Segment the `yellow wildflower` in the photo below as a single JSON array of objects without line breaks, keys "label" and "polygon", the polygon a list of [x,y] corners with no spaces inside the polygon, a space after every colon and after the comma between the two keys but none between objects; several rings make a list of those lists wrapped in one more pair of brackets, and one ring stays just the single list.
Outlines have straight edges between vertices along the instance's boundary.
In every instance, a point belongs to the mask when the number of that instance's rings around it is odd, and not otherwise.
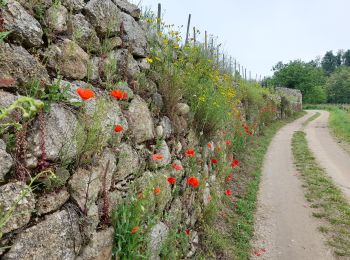
[{"label": "yellow wildflower", "polygon": [[148,57],[146,57],[146,61],[151,64],[152,62],[153,64],[153,59],[152,59]]}]

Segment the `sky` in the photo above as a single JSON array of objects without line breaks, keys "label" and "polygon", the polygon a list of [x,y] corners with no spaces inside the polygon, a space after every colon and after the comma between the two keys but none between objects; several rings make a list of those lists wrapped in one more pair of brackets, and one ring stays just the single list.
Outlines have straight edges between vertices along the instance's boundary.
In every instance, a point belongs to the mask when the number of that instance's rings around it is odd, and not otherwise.
[{"label": "sky", "polygon": [[[300,59],[304,61],[309,61],[323,55],[329,50],[350,49],[350,25],[348,13],[350,9],[350,0],[344,0],[141,0],[140,7],[152,9],[156,14],[158,2],[162,4],[163,18],[165,23],[180,26],[186,26],[189,12],[192,16],[191,27],[195,26],[202,32],[199,37],[204,38],[204,31],[215,35],[224,48],[225,52],[234,58],[254,75],[268,76],[273,74],[272,67],[279,61],[286,63],[291,60]],[[139,4],[140,0],[131,0],[131,2]],[[185,28],[181,30],[185,35]]]}]

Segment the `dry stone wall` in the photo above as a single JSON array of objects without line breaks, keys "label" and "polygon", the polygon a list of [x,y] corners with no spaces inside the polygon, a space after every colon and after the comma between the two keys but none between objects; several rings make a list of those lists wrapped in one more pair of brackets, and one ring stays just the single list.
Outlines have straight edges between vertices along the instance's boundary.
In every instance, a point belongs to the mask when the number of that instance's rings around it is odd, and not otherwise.
[{"label": "dry stone wall", "polygon": [[[169,233],[169,228],[180,223],[193,231],[204,207],[210,199],[210,187],[206,187],[204,194],[195,196],[187,190],[183,190],[176,197],[166,178],[174,175],[185,184],[184,171],[175,171],[171,165],[181,168],[187,162],[183,152],[188,148],[196,147],[199,152],[196,158],[202,167],[204,177],[208,175],[208,147],[200,147],[195,132],[189,128],[190,107],[180,99],[173,117],[160,113],[164,106],[163,98],[158,92],[157,83],[149,78],[144,79],[145,89],[141,89],[136,80],[139,74],[151,68],[146,60],[149,52],[146,27],[140,19],[140,8],[124,0],[63,0],[59,1],[45,0],[8,0],[0,12],[0,30],[12,32],[5,42],[0,42],[0,109],[5,109],[22,96],[31,93],[35,80],[41,88],[58,88],[65,96],[63,100],[52,101],[45,111],[25,125],[20,143],[13,144],[13,136],[0,133],[0,209],[2,216],[11,212],[11,217],[1,229],[3,234],[0,243],[0,258],[5,259],[111,259],[114,230],[106,219],[111,216],[112,210],[118,207],[133,187],[132,192],[140,192],[156,178],[162,191],[160,195],[152,195],[148,211],[150,215],[155,214],[162,216],[152,229],[149,238],[149,247],[152,252],[152,259],[158,259],[161,245]],[[128,99],[121,101],[111,98],[106,84],[113,76],[125,82],[117,87],[128,93]],[[56,174],[53,180],[46,175],[39,177],[39,189],[31,190],[25,176],[37,174],[39,169],[49,169]],[[92,89],[97,97],[83,102],[76,91],[80,87]],[[199,242],[198,234],[191,231],[188,257],[193,255]],[[123,131],[117,135],[112,129],[117,125],[123,125]],[[19,167],[25,173],[21,182],[16,175]],[[161,160],[151,160],[154,153],[161,155]],[[95,142],[87,144],[87,139]],[[81,156],[82,148],[86,152]]]}]

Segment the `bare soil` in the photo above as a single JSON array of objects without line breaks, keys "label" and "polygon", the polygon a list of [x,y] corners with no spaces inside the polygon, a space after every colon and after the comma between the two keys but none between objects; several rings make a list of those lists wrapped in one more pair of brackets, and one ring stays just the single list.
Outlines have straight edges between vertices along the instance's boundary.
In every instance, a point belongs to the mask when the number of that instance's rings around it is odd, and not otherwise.
[{"label": "bare soil", "polygon": [[291,140],[294,132],[302,128],[302,123],[316,112],[310,112],[306,115],[282,128],[273,139],[266,154],[258,198],[258,204],[256,216],[255,231],[255,236],[253,242],[253,251],[250,259],[267,259],[271,260],[276,259],[290,260],[309,259],[335,259],[330,249],[325,246],[325,239],[321,233],[317,230],[318,224],[318,219],[312,217],[312,211],[304,197],[302,183],[298,176],[299,175],[295,167],[292,153]]},{"label": "bare soil", "polygon": [[343,148],[336,139],[331,136],[328,126],[329,112],[325,111],[317,110],[313,110],[308,112],[310,116],[310,114],[318,112],[320,113],[320,116],[313,121],[307,125],[305,130],[307,137],[308,145],[318,162],[321,167],[324,168],[328,175],[331,176],[335,184],[340,187],[344,195],[350,204],[350,154],[346,151]]}]

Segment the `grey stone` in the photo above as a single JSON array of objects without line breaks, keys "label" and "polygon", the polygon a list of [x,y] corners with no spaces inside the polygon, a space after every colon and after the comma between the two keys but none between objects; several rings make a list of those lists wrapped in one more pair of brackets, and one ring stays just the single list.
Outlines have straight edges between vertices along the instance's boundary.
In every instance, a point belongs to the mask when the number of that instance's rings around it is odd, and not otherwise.
[{"label": "grey stone", "polygon": [[140,70],[137,62],[129,52],[125,49],[119,49],[114,51],[113,51],[109,54],[109,58],[106,61],[106,63],[117,62],[117,67],[118,73],[122,75],[122,74],[126,72],[127,76],[134,78],[140,73]]},{"label": "grey stone", "polygon": [[103,185],[102,184],[101,190],[105,189],[106,190],[108,191],[110,189],[113,176],[117,168],[116,162],[116,158],[114,152],[109,148],[105,148],[101,155],[99,157],[96,161],[98,161],[98,165],[93,169],[100,172],[100,176],[99,174],[100,181]]},{"label": "grey stone", "polygon": [[34,226],[28,228],[23,232],[17,235],[9,252],[4,255],[2,259],[6,260],[25,259],[71,260],[75,259],[75,256],[79,251],[82,244],[82,238],[79,229],[79,218],[77,214],[74,210],[62,210],[46,216],[45,219]]},{"label": "grey stone", "polygon": [[61,0],[61,3],[69,10],[73,11],[77,11],[82,10],[85,5],[84,0]]},{"label": "grey stone", "polygon": [[146,57],[148,54],[148,48],[146,34],[140,26],[134,19],[134,18],[127,14],[123,13],[121,15],[127,40],[128,43],[132,53],[135,56],[142,57]]},{"label": "grey stone", "polygon": [[169,211],[167,212],[166,219],[167,223],[171,226],[174,227],[178,226],[176,225],[181,222],[182,212],[182,206],[181,201],[179,198],[175,198],[173,202],[171,203],[171,207]]},{"label": "grey stone", "polygon": [[[6,152],[6,145],[3,140],[0,139],[0,183],[4,181],[4,178],[5,176],[10,170],[13,165],[13,160],[11,156],[11,155]],[[1,92],[0,94],[1,96]]]},{"label": "grey stone", "polygon": [[150,70],[150,66],[151,68],[149,61],[148,63],[147,59],[143,58],[144,59],[138,59],[138,63],[141,70],[141,71],[145,71]]},{"label": "grey stone", "polygon": [[104,47],[108,50],[113,50],[117,48],[117,47],[121,47],[122,45],[122,39],[120,37],[116,36],[106,39],[104,39],[103,45],[107,47]]},{"label": "grey stone", "polygon": [[[114,99],[110,100],[103,98],[99,99],[91,99],[85,102],[85,112],[86,116],[85,121],[88,125],[98,124],[100,128],[100,133],[99,138],[100,146],[105,146],[109,141],[113,140],[114,144],[120,142],[122,137],[128,129],[128,123],[123,114],[121,110],[117,100]],[[114,129],[116,125],[122,125],[124,129],[121,133],[115,133]]]},{"label": "grey stone", "polygon": [[157,259],[159,258],[159,254],[162,244],[166,239],[169,231],[169,228],[162,222],[160,222],[154,226],[151,230],[149,237],[149,248],[152,254],[151,259]]},{"label": "grey stone", "polygon": [[68,31],[71,36],[71,39],[75,41],[81,47],[86,51],[91,52],[97,52],[101,47],[100,41],[93,27],[85,18],[82,14],[77,14],[72,16],[68,24]]},{"label": "grey stone", "polygon": [[188,114],[190,112],[190,108],[187,104],[183,103],[179,103],[175,106],[175,110],[178,115],[183,115],[181,116]]},{"label": "grey stone", "polygon": [[60,75],[73,79],[83,79],[87,74],[87,70],[89,59],[89,55],[77,44],[71,40],[65,39],[63,42],[56,45],[51,45],[45,53],[48,60],[47,66],[55,71],[60,73]]},{"label": "grey stone", "polygon": [[129,14],[136,19],[136,20],[140,18],[141,12],[140,8],[139,8],[135,5],[125,0],[113,0],[114,3],[123,11]]},{"label": "grey stone", "polygon": [[19,182],[14,183],[8,183],[0,187],[0,208],[1,212],[8,212],[15,204],[15,207],[11,216],[7,223],[1,228],[1,233],[6,233],[24,226],[30,221],[31,215],[34,210],[35,204],[35,199],[31,189],[25,183]]},{"label": "grey stone", "polygon": [[110,0],[90,0],[84,8],[85,15],[90,22],[95,28],[98,34],[103,37],[106,36],[113,36],[117,34],[120,30],[121,18],[121,12],[115,4]]},{"label": "grey stone", "polygon": [[94,58],[90,59],[88,66],[88,73],[87,78],[90,80],[95,81],[100,79],[100,68],[101,58],[99,57],[92,57]]},{"label": "grey stone", "polygon": [[33,1],[31,0],[30,1],[26,0],[18,0],[19,3],[31,13],[33,14],[35,8],[38,7],[42,8],[44,10],[48,9],[52,4],[53,1],[51,0],[35,0],[35,5],[33,5]]},{"label": "grey stone", "polygon": [[[71,111],[66,108],[61,104],[52,103],[51,105],[49,113],[45,114],[44,120],[45,122],[45,134],[44,138],[45,142],[46,158],[51,161],[57,161],[59,158],[68,162],[76,156],[77,152],[77,145],[75,139],[75,135],[77,130],[78,124],[77,120],[75,116]],[[38,158],[41,156],[41,152],[40,143],[41,138],[39,128],[40,128],[38,120],[34,125],[34,131],[30,133],[28,139],[30,150],[30,154]]]},{"label": "grey stone", "polygon": [[136,151],[129,144],[125,143],[121,143],[119,147],[118,148],[119,151],[118,156],[118,160],[117,169],[114,178],[116,180],[120,180],[124,179],[128,176],[137,173],[140,169],[140,159]]},{"label": "grey stone", "polygon": [[154,93],[152,96],[152,100],[154,104],[159,111],[161,111],[164,105],[163,99],[161,95],[158,93]]},{"label": "grey stone", "polygon": [[158,125],[155,130],[157,138],[162,138],[164,134],[164,130],[162,126],[160,125]]},{"label": "grey stone", "polygon": [[112,226],[108,228],[94,233],[91,238],[89,244],[83,248],[81,253],[77,256],[76,260],[103,260],[112,259],[112,255],[113,241],[114,230]]},{"label": "grey stone", "polygon": [[79,206],[83,211],[87,211],[92,206],[96,206],[95,203],[98,197],[98,195],[104,189],[108,191],[110,189],[112,177],[116,169],[115,158],[113,153],[110,149],[106,148],[96,161],[98,161],[98,164],[88,170],[80,168],[74,173],[69,183],[70,192],[73,199],[77,202]]},{"label": "grey stone", "polygon": [[68,11],[63,5],[59,4],[53,4],[46,12],[45,18],[47,26],[51,29],[53,33],[55,33],[59,34],[65,32],[67,29],[67,27]]},{"label": "grey stone", "polygon": [[10,36],[14,41],[18,43],[23,44],[28,47],[38,47],[43,43],[42,39],[43,33],[40,23],[29,14],[18,2],[13,0],[9,0],[7,5],[5,5],[4,11],[1,16],[4,18],[5,30],[8,31],[12,31]]},{"label": "grey stone", "polygon": [[145,141],[150,140],[154,138],[153,129],[153,120],[152,118],[146,102],[139,96],[135,96],[131,103],[129,107],[128,114],[128,118],[129,126],[131,130],[133,137],[136,143],[141,143]]},{"label": "grey stone", "polygon": [[162,118],[160,122],[160,124],[163,128],[163,137],[165,138],[169,138],[171,136],[172,132],[173,132],[171,123],[170,119],[166,116],[162,117]]},{"label": "grey stone", "polygon": [[150,161],[151,163],[151,167],[154,168],[164,167],[170,164],[171,160],[171,155],[167,143],[163,140],[161,142],[157,151],[157,154],[159,154],[163,156],[163,159],[159,160],[156,161],[152,160],[152,156]]},{"label": "grey stone", "polygon": [[95,201],[96,201],[98,197],[98,193],[102,186],[100,179],[100,172],[92,169],[88,170],[81,168],[77,169],[68,183],[71,196],[76,201],[80,208],[83,212],[87,212],[89,208],[93,205],[95,205]]},{"label": "grey stone", "polygon": [[49,193],[43,194],[37,197],[36,208],[37,214],[40,215],[48,213],[54,211],[58,209],[68,200],[70,195],[69,195],[68,191],[64,188],[58,191],[54,191]]},{"label": "grey stone", "polygon": [[17,81],[18,84],[22,85],[34,79],[40,80],[49,81],[49,76],[44,66],[40,64],[37,59],[32,56],[27,50],[20,46],[17,46],[4,43],[0,43],[0,78],[11,78]]}]

